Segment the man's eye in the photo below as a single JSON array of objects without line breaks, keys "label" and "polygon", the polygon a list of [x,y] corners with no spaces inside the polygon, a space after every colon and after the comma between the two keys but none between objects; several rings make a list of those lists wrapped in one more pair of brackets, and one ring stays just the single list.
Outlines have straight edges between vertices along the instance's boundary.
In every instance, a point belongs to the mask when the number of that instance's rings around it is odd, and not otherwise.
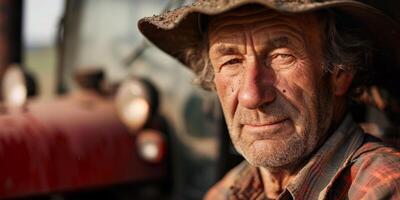
[{"label": "man's eye", "polygon": [[275,54],[269,59],[271,59],[270,62],[271,67],[278,69],[281,69],[286,68],[292,65],[296,59],[296,57],[290,54]]},{"label": "man's eye", "polygon": [[242,62],[241,59],[235,58],[237,59],[232,59],[224,63],[222,66],[227,65],[233,65],[238,64]]},{"label": "man's eye", "polygon": [[290,54],[276,54],[278,55],[274,55],[273,58],[274,59],[278,60],[279,61],[290,61],[294,59],[294,56]]}]

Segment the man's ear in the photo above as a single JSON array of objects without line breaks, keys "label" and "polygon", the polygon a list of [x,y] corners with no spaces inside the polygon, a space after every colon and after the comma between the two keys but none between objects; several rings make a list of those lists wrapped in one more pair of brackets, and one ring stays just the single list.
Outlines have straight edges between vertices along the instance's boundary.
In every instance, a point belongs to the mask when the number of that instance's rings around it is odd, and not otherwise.
[{"label": "man's ear", "polygon": [[333,72],[332,75],[332,81],[333,91],[335,96],[342,96],[346,94],[353,80],[354,76],[354,74],[352,70],[345,70],[338,67],[336,67]]}]

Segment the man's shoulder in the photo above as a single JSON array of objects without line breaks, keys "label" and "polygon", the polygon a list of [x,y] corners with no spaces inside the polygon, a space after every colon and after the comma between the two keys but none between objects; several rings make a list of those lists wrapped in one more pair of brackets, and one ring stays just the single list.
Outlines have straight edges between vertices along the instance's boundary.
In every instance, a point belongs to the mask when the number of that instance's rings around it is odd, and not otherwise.
[{"label": "man's shoulder", "polygon": [[226,199],[227,196],[231,188],[240,176],[241,176],[248,171],[250,166],[249,165],[246,161],[244,161],[232,169],[217,183],[211,188],[209,190],[205,196],[204,200],[215,200]]},{"label": "man's shoulder", "polygon": [[363,144],[355,153],[352,158],[352,163],[347,173],[346,178],[350,185],[348,192],[350,199],[395,199],[400,197],[400,151],[393,147],[389,146],[373,136],[367,135]]},{"label": "man's shoulder", "polygon": [[400,165],[400,153],[399,149],[389,145],[377,138],[366,133],[363,145],[353,154],[352,159],[352,163],[357,166],[362,165],[375,166],[379,166],[396,167],[392,170],[400,170],[399,163]]}]

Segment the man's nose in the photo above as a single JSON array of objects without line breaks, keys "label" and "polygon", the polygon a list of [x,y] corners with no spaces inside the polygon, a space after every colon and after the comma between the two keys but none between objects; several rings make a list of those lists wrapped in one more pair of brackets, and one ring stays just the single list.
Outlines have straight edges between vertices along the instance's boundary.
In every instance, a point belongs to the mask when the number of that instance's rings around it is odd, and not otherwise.
[{"label": "man's nose", "polygon": [[247,63],[248,65],[244,68],[242,82],[241,81],[238,97],[239,104],[249,109],[255,109],[259,107],[264,104],[271,103],[276,97],[276,91],[274,85],[275,80],[275,76],[274,72],[272,68],[266,66],[260,62],[254,60],[253,62]]}]

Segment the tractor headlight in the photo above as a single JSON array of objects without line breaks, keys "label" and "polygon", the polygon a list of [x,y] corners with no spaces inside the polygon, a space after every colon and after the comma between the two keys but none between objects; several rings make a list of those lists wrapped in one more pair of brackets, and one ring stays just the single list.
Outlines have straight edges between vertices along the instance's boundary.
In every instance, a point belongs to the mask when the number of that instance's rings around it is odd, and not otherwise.
[{"label": "tractor headlight", "polygon": [[11,65],[5,72],[2,82],[2,93],[4,104],[8,107],[22,107],[25,103],[27,101],[28,91],[26,85],[24,73],[22,71],[17,65]]},{"label": "tractor headlight", "polygon": [[166,153],[165,140],[162,133],[156,130],[149,129],[141,132],[138,135],[136,143],[139,156],[146,161],[152,163],[159,163],[164,160],[165,155]]},{"label": "tractor headlight", "polygon": [[121,84],[117,92],[115,100],[118,114],[121,119],[126,126],[132,131],[136,131],[144,127],[151,115],[154,109],[156,103],[152,94],[152,89],[147,82],[137,79],[129,79]]}]

